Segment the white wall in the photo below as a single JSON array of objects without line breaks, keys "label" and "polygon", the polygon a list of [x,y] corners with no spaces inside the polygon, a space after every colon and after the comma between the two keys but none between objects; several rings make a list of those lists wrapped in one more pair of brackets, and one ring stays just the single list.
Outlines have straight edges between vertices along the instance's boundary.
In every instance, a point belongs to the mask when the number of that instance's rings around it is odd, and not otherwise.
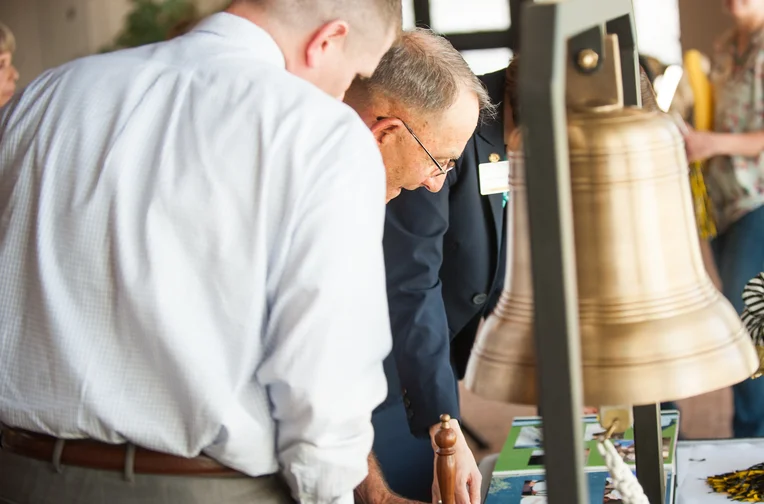
[{"label": "white wall", "polygon": [[712,53],[715,40],[732,25],[731,19],[723,10],[723,0],[633,0],[634,4],[640,50],[666,63],[679,63],[681,54],[690,49],[697,49],[709,55]]},{"label": "white wall", "polygon": [[678,0],[633,0],[638,45],[641,53],[653,57],[666,64],[682,64],[682,49],[680,39],[680,16]]},{"label": "white wall", "polygon": [[121,27],[123,17],[129,7],[128,0],[1,0],[0,5],[0,20],[11,28],[17,39],[18,48],[15,61],[21,75],[20,82],[23,86],[45,69],[53,67],[75,58],[97,52],[102,46],[111,41],[113,36]]},{"label": "white wall", "polygon": [[684,50],[697,49],[710,55],[713,49],[714,41],[732,25],[731,18],[722,11],[723,0],[679,0],[681,19],[682,45]]},{"label": "white wall", "polygon": [[[94,53],[110,43],[123,26],[123,21],[131,6],[129,0],[0,0],[0,21],[9,26],[17,38],[18,46],[15,62],[20,73],[20,85],[24,85],[33,79],[42,71],[79,57]],[[224,0],[197,0],[197,4],[202,11],[210,11],[224,4]]]},{"label": "white wall", "polygon": [[[120,29],[130,5],[129,0],[0,0],[0,20],[11,27],[18,40],[17,65],[21,74],[21,84],[24,85],[45,69],[61,64],[74,58],[93,53],[112,41]],[[667,63],[679,62],[683,49],[696,48],[706,52],[710,51],[714,38],[731,23],[721,10],[722,0],[634,0],[640,50]],[[462,31],[502,28],[508,24],[507,0],[431,0],[435,29]],[[509,54],[507,50],[490,50],[469,53],[465,56],[479,74],[505,65]],[[210,11],[223,5],[226,0],[197,0],[200,10]],[[414,24],[410,0],[404,0],[406,25]],[[455,12],[451,20],[445,19],[445,13]],[[454,9],[457,3],[462,7]]]}]

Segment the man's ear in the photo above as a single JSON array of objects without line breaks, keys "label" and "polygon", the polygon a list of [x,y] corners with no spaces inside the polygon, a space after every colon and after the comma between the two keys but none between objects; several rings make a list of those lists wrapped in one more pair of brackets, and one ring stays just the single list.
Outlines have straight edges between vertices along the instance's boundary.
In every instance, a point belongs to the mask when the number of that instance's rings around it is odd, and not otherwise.
[{"label": "man's ear", "polygon": [[388,142],[393,141],[395,137],[394,135],[399,129],[404,127],[401,120],[393,117],[379,117],[370,127],[371,131],[380,146]]},{"label": "man's ear", "polygon": [[325,24],[316,31],[310,39],[306,49],[306,65],[310,68],[314,68],[320,66],[324,56],[334,50],[343,50],[350,30],[348,23],[341,20],[335,20]]}]

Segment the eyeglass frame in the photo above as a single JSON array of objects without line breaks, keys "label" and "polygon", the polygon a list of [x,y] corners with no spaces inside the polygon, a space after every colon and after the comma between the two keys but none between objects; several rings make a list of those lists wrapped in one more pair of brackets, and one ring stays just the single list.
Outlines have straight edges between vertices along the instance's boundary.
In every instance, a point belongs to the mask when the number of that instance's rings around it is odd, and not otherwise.
[{"label": "eyeglass frame", "polygon": [[429,151],[407,123],[401,118],[392,116],[394,117],[378,117],[377,120],[380,120],[390,118],[398,119],[408,131],[414,139],[433,162],[438,169],[439,173],[431,176],[433,177],[444,176],[449,172],[455,168],[456,160],[452,159],[448,159],[446,168],[443,167]]}]

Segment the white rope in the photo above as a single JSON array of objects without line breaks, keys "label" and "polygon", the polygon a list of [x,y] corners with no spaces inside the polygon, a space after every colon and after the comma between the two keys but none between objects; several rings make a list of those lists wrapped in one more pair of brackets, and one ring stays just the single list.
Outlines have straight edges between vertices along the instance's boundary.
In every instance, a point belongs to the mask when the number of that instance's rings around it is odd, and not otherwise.
[{"label": "white rope", "polygon": [[623,460],[621,456],[616,450],[611,441],[608,439],[598,443],[597,447],[600,454],[603,458],[613,481],[613,486],[621,495],[624,504],[649,504],[649,502],[632,470]]}]

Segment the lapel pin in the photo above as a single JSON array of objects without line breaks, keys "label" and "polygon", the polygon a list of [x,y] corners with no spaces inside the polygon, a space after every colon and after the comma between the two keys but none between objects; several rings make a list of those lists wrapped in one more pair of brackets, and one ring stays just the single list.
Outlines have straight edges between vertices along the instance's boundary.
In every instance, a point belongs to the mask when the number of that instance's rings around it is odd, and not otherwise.
[{"label": "lapel pin", "polygon": [[500,161],[500,157],[499,154],[495,153],[491,153],[488,157],[489,162],[494,163],[495,163]]}]

